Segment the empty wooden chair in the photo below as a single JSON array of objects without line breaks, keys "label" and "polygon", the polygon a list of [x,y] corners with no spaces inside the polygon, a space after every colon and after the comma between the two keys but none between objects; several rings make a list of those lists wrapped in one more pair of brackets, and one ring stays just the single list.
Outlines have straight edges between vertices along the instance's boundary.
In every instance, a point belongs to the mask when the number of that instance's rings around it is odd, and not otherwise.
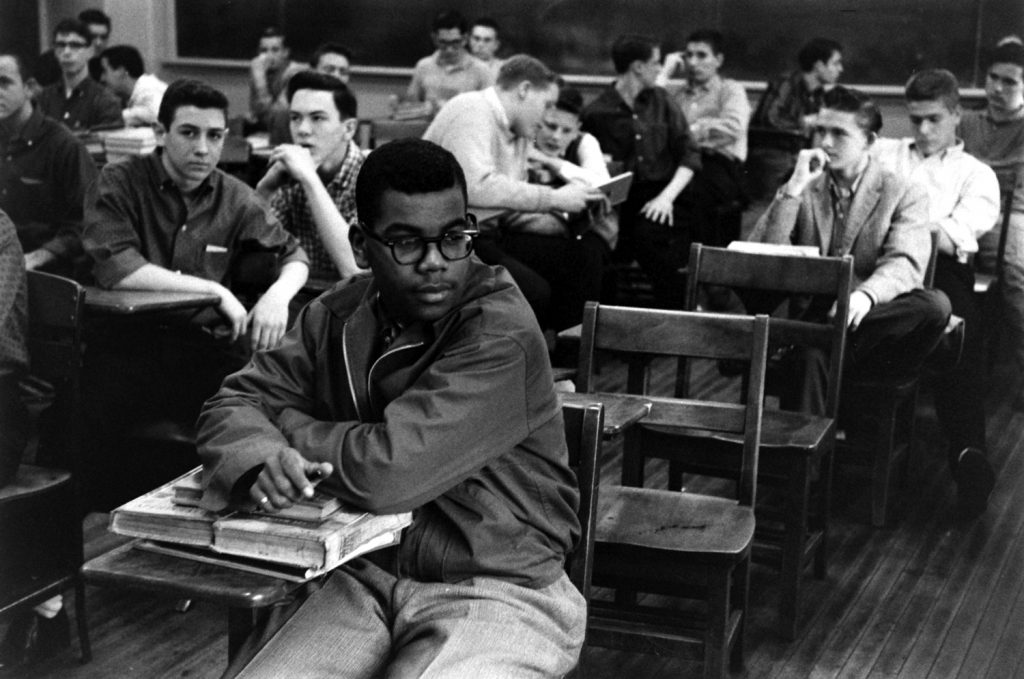
[{"label": "empty wooden chair", "polygon": [[[588,644],[666,655],[678,655],[703,660],[705,677],[725,677],[727,656],[735,669],[742,665],[743,628],[746,622],[750,556],[754,532],[754,510],[768,338],[768,320],[766,316],[748,317],[603,306],[588,301],[584,312],[579,376],[586,389],[593,372],[594,351],[605,350],[632,357],[675,356],[739,360],[748,365],[746,403],[740,404],[650,396],[651,413],[626,433],[626,447],[647,446],[663,435],[662,429],[710,430],[743,437],[742,455],[735,459],[738,481],[736,499],[637,487],[606,486],[600,487],[593,585],[618,589],[616,600],[592,599],[588,627]],[[634,603],[633,591],[700,601],[693,616],[674,608]]]}]

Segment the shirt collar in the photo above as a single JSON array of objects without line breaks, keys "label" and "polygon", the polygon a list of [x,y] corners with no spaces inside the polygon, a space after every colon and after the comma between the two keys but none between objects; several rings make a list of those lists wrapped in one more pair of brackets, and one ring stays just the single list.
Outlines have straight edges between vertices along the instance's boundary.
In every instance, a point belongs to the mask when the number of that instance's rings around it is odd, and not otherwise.
[{"label": "shirt collar", "polygon": [[[948,147],[939,153],[929,157],[935,157],[942,161],[960,156],[964,151],[964,143],[959,137],[952,146]],[[915,158],[921,161],[928,159],[920,153],[914,140],[911,137],[908,146],[911,153]]]},{"label": "shirt collar", "polygon": [[684,88],[685,92],[690,95],[715,92],[721,87],[721,77],[716,74],[709,79],[706,83],[700,84],[692,84],[688,81]]},{"label": "shirt collar", "polygon": [[[164,190],[173,190],[181,193],[180,189],[168,173],[162,161],[162,156],[165,150],[159,147],[152,153],[148,157],[156,174],[157,184]],[[197,188],[195,195],[203,195],[213,190],[215,182],[219,180],[218,171],[216,167],[203,181]]]},{"label": "shirt collar", "polygon": [[498,96],[496,88],[493,86],[483,90],[483,95],[485,99],[492,107],[495,111],[498,120],[499,126],[509,140],[514,140],[515,135],[511,129],[509,117],[505,109]]},{"label": "shirt collar", "polygon": [[34,107],[27,121],[21,127],[19,131],[6,140],[8,144],[19,142],[31,145],[37,141],[43,134],[44,116],[38,108]]},{"label": "shirt collar", "polygon": [[434,62],[436,67],[444,70],[449,73],[469,68],[470,60],[474,58],[467,52],[464,49],[457,62],[450,64],[444,64],[440,62],[440,50],[437,50],[433,55]]}]

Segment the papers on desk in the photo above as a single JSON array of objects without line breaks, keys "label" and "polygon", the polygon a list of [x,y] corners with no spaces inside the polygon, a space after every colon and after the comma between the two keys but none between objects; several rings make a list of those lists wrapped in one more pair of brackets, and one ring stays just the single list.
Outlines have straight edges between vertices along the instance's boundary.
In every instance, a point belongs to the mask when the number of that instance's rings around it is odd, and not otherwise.
[{"label": "papers on desk", "polygon": [[791,256],[816,257],[821,256],[818,246],[767,243],[744,241],[733,241],[728,245],[728,249],[746,253]]},{"label": "papers on desk", "polygon": [[107,162],[116,162],[124,158],[152,153],[156,147],[155,133],[151,127],[138,127],[136,128],[127,128],[101,133],[106,154]]}]

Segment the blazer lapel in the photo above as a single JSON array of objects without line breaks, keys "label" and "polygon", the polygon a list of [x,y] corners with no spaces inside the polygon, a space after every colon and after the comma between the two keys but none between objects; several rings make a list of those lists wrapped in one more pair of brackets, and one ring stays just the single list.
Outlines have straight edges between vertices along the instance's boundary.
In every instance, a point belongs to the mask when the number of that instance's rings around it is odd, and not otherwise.
[{"label": "blazer lapel", "polygon": [[865,225],[870,222],[871,214],[878,205],[881,194],[881,177],[876,163],[869,161],[857,190],[853,197],[845,227],[841,254],[847,254],[851,251],[858,235]]}]

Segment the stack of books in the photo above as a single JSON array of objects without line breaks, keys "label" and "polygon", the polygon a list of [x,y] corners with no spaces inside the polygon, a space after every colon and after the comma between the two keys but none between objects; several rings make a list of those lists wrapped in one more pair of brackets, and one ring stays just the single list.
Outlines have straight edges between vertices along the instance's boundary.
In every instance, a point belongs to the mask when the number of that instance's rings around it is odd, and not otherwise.
[{"label": "stack of books", "polygon": [[402,529],[411,523],[411,514],[375,515],[346,508],[338,499],[319,492],[311,499],[298,502],[291,507],[272,514],[258,511],[254,505],[217,513],[198,507],[201,496],[201,466],[181,477],[119,507],[111,513],[110,530],[115,533],[145,539],[136,546],[144,549],[299,581],[319,576],[360,555],[398,543]]},{"label": "stack of books", "polygon": [[154,152],[156,145],[156,139],[153,129],[149,127],[138,127],[136,128],[126,128],[104,133],[103,138],[104,147],[106,152],[107,162],[114,162],[131,156],[144,155]]}]

